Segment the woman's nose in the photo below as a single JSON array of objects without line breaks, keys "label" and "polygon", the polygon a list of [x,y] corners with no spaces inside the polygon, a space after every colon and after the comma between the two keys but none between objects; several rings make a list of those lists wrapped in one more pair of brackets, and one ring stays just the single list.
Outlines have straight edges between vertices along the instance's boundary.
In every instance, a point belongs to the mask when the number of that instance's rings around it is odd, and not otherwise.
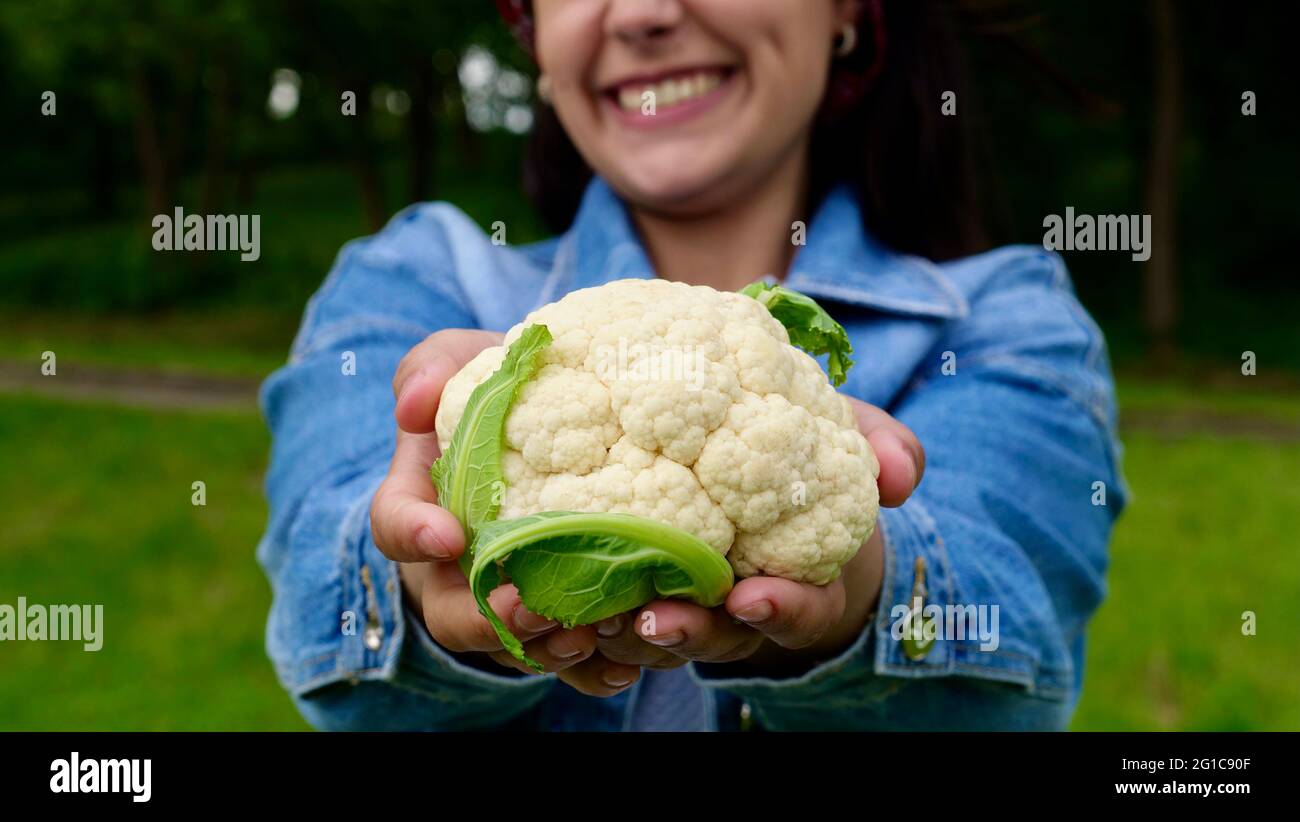
[{"label": "woman's nose", "polygon": [[644,44],[662,39],[673,31],[681,21],[684,13],[680,0],[611,0],[605,20],[606,33],[633,45]]}]

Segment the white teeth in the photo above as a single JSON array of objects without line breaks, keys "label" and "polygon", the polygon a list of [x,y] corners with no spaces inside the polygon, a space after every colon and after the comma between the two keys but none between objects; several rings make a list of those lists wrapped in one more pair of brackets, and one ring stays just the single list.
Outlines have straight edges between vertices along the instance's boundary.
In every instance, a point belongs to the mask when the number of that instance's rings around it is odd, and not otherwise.
[{"label": "white teeth", "polygon": [[635,110],[639,108],[641,101],[641,95],[636,90],[629,87],[620,88],[618,97],[620,107],[626,110]]},{"label": "white teeth", "polygon": [[700,72],[695,74],[666,80],[653,84],[641,86],[623,86],[618,91],[617,97],[619,106],[627,111],[639,111],[648,93],[656,106],[671,106],[706,94],[717,88],[722,82],[721,76],[715,72]]}]

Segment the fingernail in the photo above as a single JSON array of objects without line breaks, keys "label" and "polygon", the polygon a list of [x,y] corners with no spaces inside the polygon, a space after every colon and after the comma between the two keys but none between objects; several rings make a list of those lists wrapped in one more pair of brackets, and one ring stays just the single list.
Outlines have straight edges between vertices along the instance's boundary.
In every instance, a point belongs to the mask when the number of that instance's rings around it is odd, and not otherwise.
[{"label": "fingernail", "polygon": [[596,629],[598,635],[602,637],[612,637],[620,633],[623,627],[623,620],[621,616],[614,616],[601,621],[597,624]]},{"label": "fingernail", "polygon": [[915,453],[900,440],[900,449],[908,458],[907,462],[908,466],[909,483],[909,487],[914,489],[917,482],[918,463]]},{"label": "fingernail", "polygon": [[609,687],[614,688],[621,688],[631,683],[632,679],[621,673],[607,670],[602,675],[602,682]]},{"label": "fingernail", "polygon": [[684,640],[684,636],[679,630],[667,635],[652,637],[645,637],[646,641],[654,645],[661,647],[671,647],[679,644]]},{"label": "fingernail", "polygon": [[761,600],[745,607],[735,612],[734,616],[738,619],[748,624],[762,623],[770,619],[773,613],[773,606],[766,600]]},{"label": "fingernail", "polygon": [[581,647],[577,647],[569,637],[562,635],[557,635],[550,638],[547,642],[547,649],[553,656],[559,659],[569,659],[579,655],[582,651]]},{"label": "fingernail", "polygon": [[417,533],[416,538],[417,544],[426,555],[438,560],[447,560],[451,558],[451,552],[436,536],[431,528],[427,526],[422,526]]},{"label": "fingernail", "polygon": [[554,620],[532,613],[521,604],[512,611],[512,619],[516,626],[526,632],[535,633],[547,630],[559,624]]},{"label": "fingernail", "polygon": [[896,436],[894,437],[901,452],[908,456],[909,470],[909,487],[914,489],[919,481],[918,475],[920,462],[919,455],[913,446],[901,437]]}]

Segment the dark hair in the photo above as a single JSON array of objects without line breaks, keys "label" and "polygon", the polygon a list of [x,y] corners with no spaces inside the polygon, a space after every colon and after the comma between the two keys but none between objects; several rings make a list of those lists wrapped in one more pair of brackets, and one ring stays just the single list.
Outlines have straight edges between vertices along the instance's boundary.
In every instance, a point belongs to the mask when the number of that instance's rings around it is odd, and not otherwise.
[{"label": "dark hair", "polygon": [[[940,0],[883,0],[883,18],[887,41],[882,70],[858,103],[832,120],[821,116],[814,128],[810,162],[813,203],[818,201],[835,182],[847,181],[857,189],[863,205],[863,222],[874,235],[895,250],[942,261],[986,249],[988,243],[979,198],[967,82],[967,71],[951,8]],[[564,231],[571,223],[592,173],[549,106],[539,104],[525,162],[524,187],[551,230]],[[862,31],[847,68],[865,70],[871,61],[871,32]],[[940,109],[944,92],[955,92],[963,116],[944,116]]]}]

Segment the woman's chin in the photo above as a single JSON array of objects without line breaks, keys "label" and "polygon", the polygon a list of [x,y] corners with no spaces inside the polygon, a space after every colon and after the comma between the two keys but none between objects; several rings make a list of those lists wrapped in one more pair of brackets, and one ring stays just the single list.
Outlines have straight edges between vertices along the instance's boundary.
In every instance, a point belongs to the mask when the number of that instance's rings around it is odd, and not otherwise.
[{"label": "woman's chin", "polygon": [[642,166],[628,171],[616,185],[620,195],[634,206],[657,212],[686,215],[702,212],[714,207],[714,201],[721,192],[720,188],[727,175],[711,168],[692,168],[686,163],[655,168]]}]

